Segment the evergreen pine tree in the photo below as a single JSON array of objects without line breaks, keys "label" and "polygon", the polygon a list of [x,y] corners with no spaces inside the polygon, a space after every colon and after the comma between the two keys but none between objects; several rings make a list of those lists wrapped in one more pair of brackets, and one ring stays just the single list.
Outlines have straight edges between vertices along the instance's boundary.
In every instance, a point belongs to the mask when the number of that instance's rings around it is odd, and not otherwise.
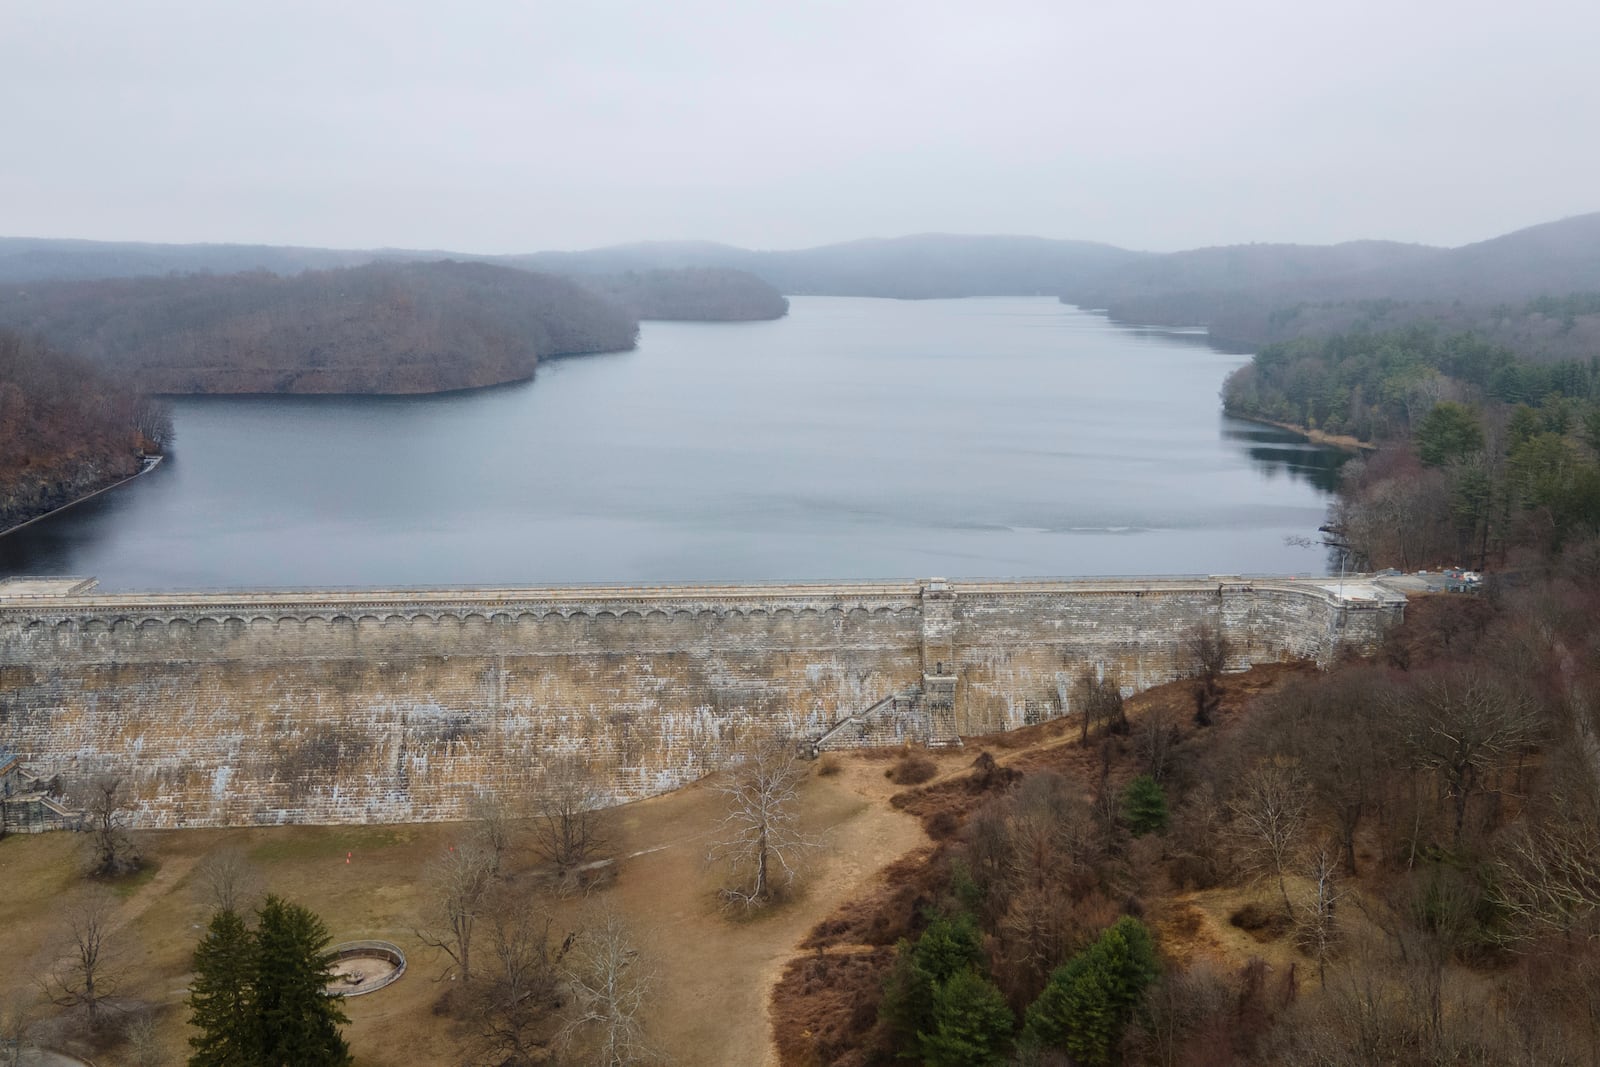
[{"label": "evergreen pine tree", "polygon": [[320,918],[306,909],[269,895],[259,912],[254,973],[254,1013],[258,1024],[260,1063],[277,1067],[344,1067],[352,1062],[347,1044],[340,1034],[339,1025],[348,1022],[336,997],[325,991],[332,978],[332,958],[326,951],[330,938]]},{"label": "evergreen pine tree", "polygon": [[1165,831],[1168,823],[1168,812],[1165,795],[1160,785],[1150,775],[1140,775],[1132,780],[1122,794],[1122,804],[1124,817],[1132,834],[1137,838],[1149,833]]},{"label": "evergreen pine tree", "polygon": [[230,1067],[254,1063],[250,989],[254,957],[254,939],[239,915],[230,909],[216,912],[194,954],[194,979],[189,989],[190,1022],[200,1032],[188,1040],[194,1052],[188,1060],[190,1067]]},{"label": "evergreen pine tree", "polygon": [[1015,1025],[1013,1014],[996,984],[975,967],[968,966],[934,987],[932,1001],[932,1030],[918,1035],[919,1050],[926,1067],[979,1067],[1000,1062]]},{"label": "evergreen pine tree", "polygon": [[1124,1028],[1138,1006],[1146,987],[1159,975],[1159,965],[1149,933],[1140,921],[1124,916],[1104,932],[1098,941],[1052,974],[1044,990],[1026,1012],[1026,1035],[1038,1044],[1065,1049],[1077,1063],[1098,1067],[1112,1063]]},{"label": "evergreen pine tree", "polygon": [[915,943],[903,940],[897,945],[896,961],[885,983],[878,1013],[893,1035],[903,1056],[913,1057],[920,1033],[934,1029],[934,997],[937,986],[955,974],[983,964],[982,937],[973,916],[962,913],[955,916],[936,916]]}]

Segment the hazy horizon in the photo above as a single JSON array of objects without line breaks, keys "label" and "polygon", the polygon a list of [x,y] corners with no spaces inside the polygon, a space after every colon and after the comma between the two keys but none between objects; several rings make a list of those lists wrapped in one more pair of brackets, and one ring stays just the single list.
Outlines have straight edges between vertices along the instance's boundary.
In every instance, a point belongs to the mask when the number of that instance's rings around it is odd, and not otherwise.
[{"label": "hazy horizon", "polygon": [[[1459,247],[1404,241],[1379,235],[1356,237],[1327,242],[1289,241],[1254,241],[1220,242],[1210,245],[1152,249],[1116,242],[1035,233],[959,231],[933,229],[897,234],[871,234],[821,243],[780,246],[751,246],[693,236],[621,240],[598,245],[512,249],[508,251],[489,251],[447,246],[416,247],[389,243],[366,245],[320,245],[290,242],[231,240],[209,240],[191,241],[142,237],[108,238],[92,236],[12,232],[0,233],[0,239],[181,246],[304,248],[336,252],[391,252],[457,254],[483,256],[589,252],[657,245],[707,245],[759,252],[791,252],[823,247],[933,237],[1017,239],[1022,240],[1080,241],[1133,251],[1162,253],[1254,244],[1331,246],[1344,243],[1389,242],[1441,248]],[[1579,212],[1557,218],[1540,219],[1509,230],[1486,234],[1461,244],[1471,244],[1534,226],[1600,212],[1599,206],[1594,212]]]},{"label": "hazy horizon", "polygon": [[1600,9],[1575,3],[1388,5],[1366,0],[1323,10],[1229,0],[1200,9],[1164,4],[1081,7],[1051,3],[812,5],[787,10],[702,0],[669,7],[628,1],[557,7],[358,2],[237,7],[178,0],[156,6],[69,0],[0,9],[0,135],[10,151],[0,182],[0,234],[89,240],[425,249],[489,255],[684,239],[776,250],[923,233],[1009,234],[1092,241],[1151,251],[1258,242],[1324,244],[1373,238],[1453,247],[1599,208],[1600,146],[1573,120],[1600,112],[1600,80],[1592,77],[1591,42],[1600,36]]}]

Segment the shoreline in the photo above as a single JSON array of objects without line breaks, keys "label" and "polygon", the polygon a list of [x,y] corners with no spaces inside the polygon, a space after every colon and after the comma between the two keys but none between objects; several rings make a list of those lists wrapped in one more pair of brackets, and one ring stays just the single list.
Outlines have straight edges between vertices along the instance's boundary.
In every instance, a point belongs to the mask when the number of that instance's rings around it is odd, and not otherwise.
[{"label": "shoreline", "polygon": [[1377,451],[1379,446],[1347,435],[1335,435],[1297,425],[1274,420],[1259,416],[1230,411],[1225,408],[1222,413],[1228,417],[1281,429],[1299,435],[1311,443],[1354,453]]},{"label": "shoreline", "polygon": [[0,537],[3,537],[124,485],[156,469],[166,458],[165,454],[144,457],[140,471],[87,493],[38,515],[0,530]]}]

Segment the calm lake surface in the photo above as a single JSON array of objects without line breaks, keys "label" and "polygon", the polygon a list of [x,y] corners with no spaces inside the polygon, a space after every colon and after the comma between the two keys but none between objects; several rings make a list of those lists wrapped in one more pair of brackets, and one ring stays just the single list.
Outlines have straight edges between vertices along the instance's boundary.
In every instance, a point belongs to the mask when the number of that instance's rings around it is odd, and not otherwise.
[{"label": "calm lake surface", "polygon": [[1322,573],[1321,553],[1284,544],[1286,536],[1315,537],[1339,458],[1291,436],[1219,415],[1218,387],[1241,357],[1216,353],[1195,337],[1122,328],[1046,298],[924,301],[796,297],[788,319],[756,324],[645,323],[637,351],[548,362],[530,384],[422,398],[188,398],[175,401],[175,453],[152,474],[0,540],[0,567],[7,573],[95,575],[105,590],[193,588],[1211,573]]}]

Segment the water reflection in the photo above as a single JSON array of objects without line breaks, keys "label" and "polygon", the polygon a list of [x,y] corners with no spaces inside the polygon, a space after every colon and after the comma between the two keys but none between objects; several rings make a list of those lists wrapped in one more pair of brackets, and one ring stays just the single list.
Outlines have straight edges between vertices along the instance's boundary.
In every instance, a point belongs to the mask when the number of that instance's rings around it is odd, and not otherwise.
[{"label": "water reflection", "polygon": [[646,323],[636,352],[550,363],[527,385],[423,398],[184,398],[174,403],[178,447],[165,465],[116,491],[0,539],[0,568],[9,573],[96,575],[106,590],[302,586],[913,578],[923,576],[1268,573],[1319,571],[1322,563],[1284,539],[1314,536],[1343,457],[1271,428],[1217,417],[1217,388],[1240,360],[1168,331],[1130,331],[1043,297],[918,302],[800,296],[785,321],[747,324]]},{"label": "water reflection", "polygon": [[1343,465],[1357,456],[1351,452],[1313,444],[1298,434],[1275,427],[1224,417],[1222,432],[1224,439],[1239,443],[1264,478],[1272,478],[1281,475],[1304,482],[1325,493],[1337,491]]}]

